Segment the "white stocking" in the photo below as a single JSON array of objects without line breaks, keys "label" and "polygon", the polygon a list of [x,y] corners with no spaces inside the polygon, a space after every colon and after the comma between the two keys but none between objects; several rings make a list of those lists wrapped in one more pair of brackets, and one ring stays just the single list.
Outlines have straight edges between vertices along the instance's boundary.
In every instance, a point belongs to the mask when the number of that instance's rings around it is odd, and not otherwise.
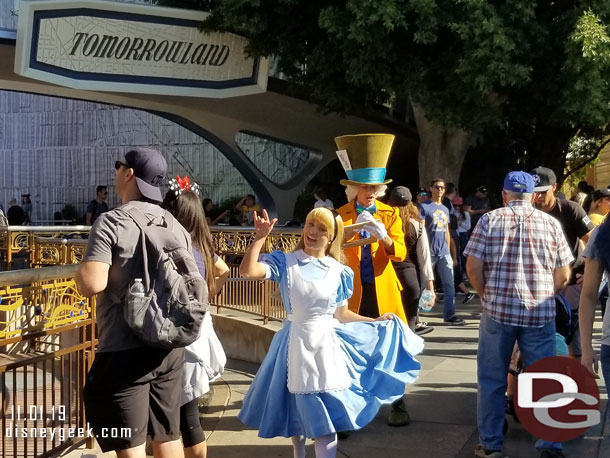
[{"label": "white stocking", "polygon": [[333,433],[328,435],[322,436],[315,439],[315,443],[314,445],[316,458],[335,458],[337,449],[337,435]]},{"label": "white stocking", "polygon": [[305,444],[306,440],[304,436],[292,436],[291,438],[293,446],[294,458],[306,458],[306,453]]}]

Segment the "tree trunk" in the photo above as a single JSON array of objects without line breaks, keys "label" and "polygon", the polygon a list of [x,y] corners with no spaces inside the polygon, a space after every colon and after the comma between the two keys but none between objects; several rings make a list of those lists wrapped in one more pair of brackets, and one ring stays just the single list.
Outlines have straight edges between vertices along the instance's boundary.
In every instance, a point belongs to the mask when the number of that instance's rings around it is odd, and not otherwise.
[{"label": "tree trunk", "polygon": [[419,182],[421,186],[429,187],[431,179],[441,178],[458,186],[462,167],[470,142],[470,135],[468,131],[461,129],[450,129],[426,118],[425,111],[421,105],[413,103],[414,116],[420,141],[418,156]]}]

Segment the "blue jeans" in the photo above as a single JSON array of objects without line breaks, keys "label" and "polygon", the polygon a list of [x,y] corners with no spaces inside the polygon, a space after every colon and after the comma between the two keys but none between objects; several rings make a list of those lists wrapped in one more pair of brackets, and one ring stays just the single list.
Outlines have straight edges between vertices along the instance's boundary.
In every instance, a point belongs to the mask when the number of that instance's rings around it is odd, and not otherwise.
[{"label": "blue jeans", "polygon": [[[516,341],[518,342],[525,368],[542,358],[556,355],[555,325],[554,319],[540,328],[522,327],[503,324],[495,321],[489,317],[487,313],[483,312],[480,323],[477,359],[477,379],[478,383],[477,404],[477,420],[479,432],[480,444],[487,450],[501,450],[503,443],[503,426],[505,418],[505,395],[507,384],[507,377],[511,355]],[[562,449],[561,443],[538,440],[535,448],[551,448]]]},{"label": "blue jeans", "polygon": [[453,271],[453,263],[451,255],[448,254],[443,256],[431,256],[432,265],[433,269],[436,268],[443,286],[443,292],[444,296],[443,301],[444,310],[443,315],[444,320],[447,320],[451,318],[455,315],[455,295]]},{"label": "blue jeans", "polygon": [[602,344],[601,346],[600,359],[602,372],[606,386],[607,393],[610,393],[610,346]]}]

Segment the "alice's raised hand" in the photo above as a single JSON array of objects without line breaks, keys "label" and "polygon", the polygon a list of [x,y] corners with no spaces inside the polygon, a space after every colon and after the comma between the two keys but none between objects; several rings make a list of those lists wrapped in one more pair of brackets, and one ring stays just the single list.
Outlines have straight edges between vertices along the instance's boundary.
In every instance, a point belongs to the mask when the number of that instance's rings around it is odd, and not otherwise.
[{"label": "alice's raised hand", "polygon": [[277,221],[277,217],[270,220],[267,210],[263,209],[260,218],[255,210],[253,213],[253,216],[256,238],[263,238],[269,235]]}]

